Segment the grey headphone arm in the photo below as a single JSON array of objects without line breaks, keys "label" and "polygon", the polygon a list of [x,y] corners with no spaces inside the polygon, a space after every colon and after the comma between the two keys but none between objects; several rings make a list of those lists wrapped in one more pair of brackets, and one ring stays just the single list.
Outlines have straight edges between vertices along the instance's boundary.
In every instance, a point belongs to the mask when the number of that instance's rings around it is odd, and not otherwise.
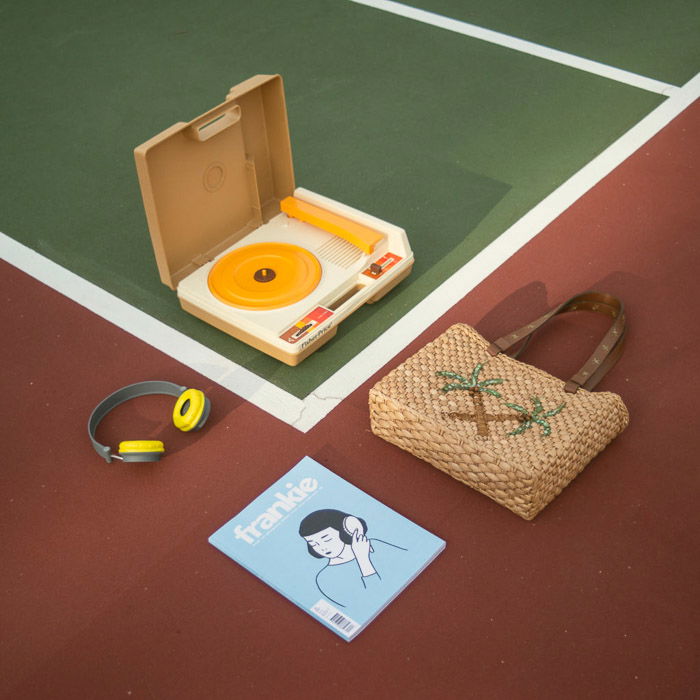
[{"label": "grey headphone arm", "polygon": [[89,418],[87,427],[90,440],[97,454],[108,463],[121,458],[111,453],[111,448],[100,443],[96,440],[95,433],[100,422],[109,412],[119,405],[131,399],[147,395],[162,394],[178,397],[188,388],[166,381],[155,380],[136,383],[120,388],[101,401],[92,412]]}]

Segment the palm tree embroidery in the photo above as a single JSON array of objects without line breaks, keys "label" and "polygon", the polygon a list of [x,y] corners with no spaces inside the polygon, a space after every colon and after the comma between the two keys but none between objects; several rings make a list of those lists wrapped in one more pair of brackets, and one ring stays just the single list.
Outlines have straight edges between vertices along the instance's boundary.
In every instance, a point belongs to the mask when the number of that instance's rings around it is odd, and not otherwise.
[{"label": "palm tree embroidery", "polygon": [[498,398],[502,398],[501,394],[490,387],[504,383],[504,379],[496,378],[479,381],[479,374],[483,368],[483,364],[477,364],[469,379],[457,373],[449,371],[438,371],[435,375],[457,380],[444,386],[440,389],[445,393],[455,390],[466,390],[471,396],[475,413],[452,412],[448,416],[476,422],[478,436],[489,436],[489,422],[501,422],[509,420],[519,420],[519,416],[515,414],[489,414],[484,407],[482,392]]},{"label": "palm tree embroidery", "polygon": [[562,411],[566,404],[564,402],[556,408],[545,412],[542,401],[537,397],[530,397],[535,409],[531,412],[519,405],[505,402],[505,405],[513,409],[519,413],[519,418],[521,425],[513,431],[508,433],[508,435],[518,435],[525,432],[536,424],[541,427],[543,436],[549,436],[551,433],[551,427],[547,419],[556,415]]}]

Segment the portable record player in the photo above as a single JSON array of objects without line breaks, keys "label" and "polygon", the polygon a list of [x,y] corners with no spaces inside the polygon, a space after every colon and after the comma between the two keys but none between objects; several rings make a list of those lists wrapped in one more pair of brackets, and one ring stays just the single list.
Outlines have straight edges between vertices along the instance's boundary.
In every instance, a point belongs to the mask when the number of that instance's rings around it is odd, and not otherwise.
[{"label": "portable record player", "polygon": [[136,166],[161,281],[176,291],[182,308],[221,330],[290,365],[296,365],[335,335],[338,323],[362,305],[379,299],[410,273],[414,257],[403,229],[295,185],[282,79],[275,75],[253,77],[231,89],[225,102],[188,123],[179,122],[135,149]]}]

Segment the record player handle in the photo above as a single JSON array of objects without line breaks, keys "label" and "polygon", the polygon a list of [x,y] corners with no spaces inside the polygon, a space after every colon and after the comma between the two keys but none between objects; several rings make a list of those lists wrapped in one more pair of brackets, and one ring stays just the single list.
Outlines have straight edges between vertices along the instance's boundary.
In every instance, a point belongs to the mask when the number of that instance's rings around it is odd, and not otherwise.
[{"label": "record player handle", "polygon": [[205,141],[240,121],[241,113],[240,105],[234,105],[226,104],[209,112],[192,122],[189,127],[189,132],[192,137],[201,142]]},{"label": "record player handle", "polygon": [[281,211],[292,217],[313,225],[350,242],[367,254],[372,253],[377,243],[382,240],[384,236],[375,230],[357,222],[292,196],[288,196],[280,202]]}]

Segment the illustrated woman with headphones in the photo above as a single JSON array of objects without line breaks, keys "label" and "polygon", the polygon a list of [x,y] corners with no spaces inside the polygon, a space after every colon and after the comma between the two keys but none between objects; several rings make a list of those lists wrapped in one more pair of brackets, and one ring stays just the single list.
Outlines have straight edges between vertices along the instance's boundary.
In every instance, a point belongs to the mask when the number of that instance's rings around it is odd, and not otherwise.
[{"label": "illustrated woman with headphones", "polygon": [[354,601],[368,601],[372,598],[385,596],[384,584],[390,577],[386,575],[400,568],[401,555],[408,550],[376,538],[369,539],[366,535],[368,525],[364,519],[333,509],[325,509],[312,512],[302,520],[299,527],[299,533],[306,542],[309,555],[327,560],[316,576],[316,584],[320,592],[331,602],[344,608]]}]

